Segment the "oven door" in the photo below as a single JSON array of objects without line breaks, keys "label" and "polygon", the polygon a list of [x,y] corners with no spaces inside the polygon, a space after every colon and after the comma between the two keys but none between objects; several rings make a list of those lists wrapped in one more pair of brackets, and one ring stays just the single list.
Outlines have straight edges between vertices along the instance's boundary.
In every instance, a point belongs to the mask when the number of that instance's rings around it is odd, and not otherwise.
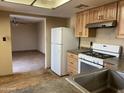
[{"label": "oven door", "polygon": [[78,71],[79,75],[81,73],[87,73],[91,72],[96,71],[103,68],[103,66],[96,64],[94,64],[94,63],[87,60],[79,59],[78,64]]}]

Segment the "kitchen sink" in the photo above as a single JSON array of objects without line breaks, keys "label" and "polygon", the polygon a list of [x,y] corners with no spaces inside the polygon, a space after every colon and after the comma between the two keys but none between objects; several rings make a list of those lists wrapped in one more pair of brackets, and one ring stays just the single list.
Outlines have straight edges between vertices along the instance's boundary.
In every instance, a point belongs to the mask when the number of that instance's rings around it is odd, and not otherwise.
[{"label": "kitchen sink", "polygon": [[124,73],[119,72],[111,70],[100,70],[102,71],[97,71],[92,73],[80,75],[75,76],[72,78],[67,78],[67,82],[68,81],[83,92],[84,93],[124,93]]}]

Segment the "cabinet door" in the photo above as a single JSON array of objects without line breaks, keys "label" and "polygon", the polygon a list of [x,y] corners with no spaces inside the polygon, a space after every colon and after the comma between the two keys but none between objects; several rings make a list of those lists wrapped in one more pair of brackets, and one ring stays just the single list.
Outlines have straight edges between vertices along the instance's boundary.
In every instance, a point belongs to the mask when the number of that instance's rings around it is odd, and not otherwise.
[{"label": "cabinet door", "polygon": [[122,0],[119,2],[118,13],[118,20],[119,24],[118,29],[118,36],[116,37],[120,38],[124,38],[124,1]]},{"label": "cabinet door", "polygon": [[105,16],[104,10],[104,6],[102,6],[98,8],[98,22],[102,22],[104,19],[104,14]]},{"label": "cabinet door", "polygon": [[76,25],[75,30],[75,36],[77,37],[81,37],[82,35],[82,15],[81,14],[77,14],[76,17],[76,23],[75,27]]},{"label": "cabinet door", "polygon": [[78,68],[78,55],[71,53],[67,53],[67,70],[70,75],[72,75],[77,74]]},{"label": "cabinet door", "polygon": [[90,11],[89,9],[89,23],[93,23],[94,21],[94,12],[92,8]]},{"label": "cabinet door", "polygon": [[104,13],[104,20],[109,20],[107,21],[112,20],[116,20],[117,18],[117,3],[118,2],[114,3],[103,6],[104,8],[103,7],[104,11],[103,9]]},{"label": "cabinet door", "polygon": [[[89,12],[90,14],[89,9],[88,11],[84,11],[78,14],[77,13],[76,25],[75,29],[76,27],[75,32],[75,36],[78,37],[95,37],[96,35],[96,31],[92,31],[87,28],[86,27],[87,24],[90,23],[90,16]],[[92,30],[94,30],[93,28]]]},{"label": "cabinet door", "polygon": [[90,23],[95,23],[99,21],[99,19],[98,15],[99,9],[97,8],[93,9],[91,9],[89,13],[90,18],[88,19],[90,19],[89,22]]},{"label": "cabinet door", "polygon": [[83,30],[82,37],[88,37],[88,36],[89,32],[88,34],[89,30],[90,29],[86,28],[86,26],[89,22],[89,11],[84,11],[83,14],[83,19],[82,28]]},{"label": "cabinet door", "polygon": [[116,20],[117,18],[117,3],[118,2],[109,4],[96,8],[90,10],[90,23],[104,22],[105,21]]}]

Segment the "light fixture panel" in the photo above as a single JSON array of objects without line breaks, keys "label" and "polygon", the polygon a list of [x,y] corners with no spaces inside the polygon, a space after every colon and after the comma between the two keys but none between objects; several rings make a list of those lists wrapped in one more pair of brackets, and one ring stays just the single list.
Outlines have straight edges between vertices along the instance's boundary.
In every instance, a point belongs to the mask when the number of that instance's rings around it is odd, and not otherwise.
[{"label": "light fixture panel", "polygon": [[60,6],[72,0],[56,0],[55,8]]},{"label": "light fixture panel", "polygon": [[31,5],[34,0],[5,0],[3,1],[9,2],[21,4]]},{"label": "light fixture panel", "polygon": [[0,1],[4,1],[8,2],[21,4],[30,5],[43,8],[53,9],[58,7],[72,0],[2,0]]},{"label": "light fixture panel", "polygon": [[36,0],[36,2],[32,5],[35,6],[45,8],[51,9],[56,8],[72,0]]},{"label": "light fixture panel", "polygon": [[55,3],[56,2],[53,2],[57,0],[36,0],[36,2],[32,5],[38,7],[51,9]]}]

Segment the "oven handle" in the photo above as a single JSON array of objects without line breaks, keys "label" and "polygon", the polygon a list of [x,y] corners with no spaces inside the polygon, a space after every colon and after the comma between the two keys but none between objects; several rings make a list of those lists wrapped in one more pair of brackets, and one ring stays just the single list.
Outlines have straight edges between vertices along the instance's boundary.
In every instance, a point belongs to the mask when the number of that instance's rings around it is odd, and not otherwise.
[{"label": "oven handle", "polygon": [[83,58],[80,58],[80,59],[82,63],[82,60],[92,63],[102,66],[103,66],[103,65],[90,61]]},{"label": "oven handle", "polygon": [[79,58],[81,59],[81,62],[83,60],[91,63],[95,63],[94,62],[87,60],[83,58]]}]

